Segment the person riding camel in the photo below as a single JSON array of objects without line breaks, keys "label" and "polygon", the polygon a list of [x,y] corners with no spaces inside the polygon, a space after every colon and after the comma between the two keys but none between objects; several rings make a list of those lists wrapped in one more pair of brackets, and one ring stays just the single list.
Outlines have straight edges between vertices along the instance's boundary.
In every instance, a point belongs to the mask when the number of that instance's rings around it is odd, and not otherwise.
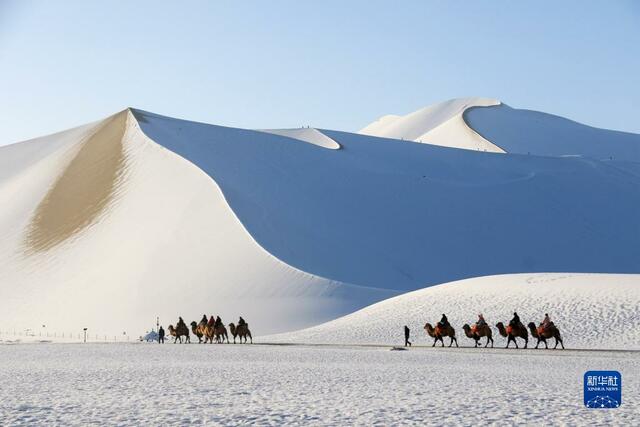
[{"label": "person riding camel", "polygon": [[553,323],[550,318],[548,313],[545,313],[545,317],[540,326],[544,329],[545,329],[549,328],[552,324]]},{"label": "person riding camel", "polygon": [[214,327],[217,329],[218,328],[222,325],[222,321],[220,317],[221,316],[217,316],[216,318]]},{"label": "person riding camel", "polygon": [[478,319],[476,323],[476,327],[481,327],[487,325],[487,324],[484,318],[482,313],[479,313],[478,315]]},{"label": "person riding camel", "polygon": [[213,327],[215,324],[215,319],[213,315],[211,315],[207,323],[207,324],[209,327]]},{"label": "person riding camel", "polygon": [[205,325],[207,324],[207,316],[208,315],[204,314],[200,322],[200,324]]},{"label": "person riding camel", "polygon": [[241,315],[238,322],[238,326],[245,325],[246,325],[246,323],[244,319],[243,319]]},{"label": "person riding camel", "polygon": [[178,320],[176,328],[182,327],[186,327],[186,323],[185,325],[183,318],[182,320],[182,317],[179,317],[179,320]]},{"label": "person riding camel", "polygon": [[445,314],[442,314],[442,317],[439,323],[438,324],[441,328],[445,328],[445,327],[449,326],[449,323],[447,318]]},{"label": "person riding camel", "polygon": [[509,322],[509,326],[513,327],[517,327],[522,324],[521,323],[520,319],[516,311],[512,314],[514,315],[512,320]]}]

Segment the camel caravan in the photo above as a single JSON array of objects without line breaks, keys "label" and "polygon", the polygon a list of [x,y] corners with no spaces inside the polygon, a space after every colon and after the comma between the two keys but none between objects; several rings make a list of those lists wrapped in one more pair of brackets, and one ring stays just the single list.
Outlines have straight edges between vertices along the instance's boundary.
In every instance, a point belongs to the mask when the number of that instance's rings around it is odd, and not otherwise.
[{"label": "camel caravan", "polygon": [[[185,338],[184,343],[190,343],[190,332],[197,337],[200,343],[225,343],[229,343],[229,335],[227,329],[219,316],[215,317],[211,315],[209,319],[204,314],[199,324],[194,321],[190,323],[191,328],[190,330],[180,316],[175,328],[173,325],[169,325],[168,330],[170,335],[174,337],[174,343],[178,342],[183,343],[183,337]],[[237,326],[233,323],[229,323],[229,330],[233,338],[234,345],[237,338],[239,343],[247,343],[248,339],[252,344],[252,336],[248,325],[242,317],[240,317]]]},{"label": "camel caravan", "polygon": [[[508,339],[505,348],[508,348],[511,342],[515,343],[515,348],[519,348],[516,338],[524,339],[524,349],[528,348],[529,334],[537,340],[536,350],[542,341],[548,350],[547,339],[555,338],[555,345],[553,349],[557,348],[559,343],[564,350],[563,341],[559,330],[551,320],[547,313],[544,319],[536,328],[535,322],[530,322],[526,328],[521,321],[517,313],[514,312],[514,316],[505,328],[503,322],[498,322],[496,326],[500,335]],[[455,343],[458,348],[458,343],[455,334],[455,330],[450,324],[445,314],[443,314],[441,319],[434,328],[430,323],[426,323],[424,328],[428,336],[435,339],[432,346],[433,348],[439,340],[444,348],[444,337],[450,337],[449,348]],[[467,323],[463,327],[464,332],[467,337],[475,341],[475,347],[479,347],[481,338],[486,337],[485,348],[490,344],[493,349],[494,343],[492,330],[485,320],[482,314],[479,314],[477,322],[471,326]]]}]

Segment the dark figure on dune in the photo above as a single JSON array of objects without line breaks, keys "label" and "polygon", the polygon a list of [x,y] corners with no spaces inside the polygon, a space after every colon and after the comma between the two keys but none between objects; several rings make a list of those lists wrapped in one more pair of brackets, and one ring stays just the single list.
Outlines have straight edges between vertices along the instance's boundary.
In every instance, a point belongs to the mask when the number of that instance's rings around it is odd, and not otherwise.
[{"label": "dark figure on dune", "polygon": [[158,333],[158,342],[160,343],[164,343],[165,332],[162,326],[160,326]]}]

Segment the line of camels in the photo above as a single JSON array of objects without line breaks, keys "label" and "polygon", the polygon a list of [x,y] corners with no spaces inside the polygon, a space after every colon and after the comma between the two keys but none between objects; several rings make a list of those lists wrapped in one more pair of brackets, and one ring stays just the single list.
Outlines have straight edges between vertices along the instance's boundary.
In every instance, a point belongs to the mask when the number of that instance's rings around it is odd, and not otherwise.
[{"label": "line of camels", "polygon": [[[537,349],[540,343],[544,343],[546,349],[548,349],[547,339],[555,338],[555,345],[553,349],[557,348],[559,343],[564,350],[563,341],[559,330],[552,321],[549,326],[545,327],[541,325],[537,327],[533,322],[528,323],[526,328],[522,323],[514,324],[509,324],[506,328],[502,322],[498,322],[496,325],[500,335],[507,338],[507,344],[504,348],[508,348],[512,340],[517,348],[519,348],[516,338],[520,338],[525,341],[524,348],[526,349],[528,345],[529,335],[529,330],[532,337],[538,339],[535,348]],[[466,323],[463,327],[466,336],[471,339],[475,339],[475,348],[481,344],[479,342],[482,337],[488,338],[484,347],[487,347],[490,342],[493,349],[494,344],[493,335],[491,327],[486,323],[482,325],[475,324],[472,326]],[[457,348],[458,344],[455,334],[455,329],[450,325],[443,326],[437,323],[435,329],[430,323],[426,323],[424,327],[427,334],[434,339],[432,348],[439,340],[444,348],[443,337],[450,337],[450,341],[449,348],[455,342]]]},{"label": "line of camels", "polygon": [[[203,322],[199,323],[191,321],[191,331],[198,339],[200,343],[225,343],[229,343],[229,336],[226,327],[222,322],[212,325]],[[240,343],[247,343],[248,339],[252,344],[252,336],[249,327],[247,323],[238,324],[237,326],[233,323],[229,323],[229,330],[233,338],[233,343],[236,344],[236,337]],[[178,342],[183,343],[182,337],[186,337],[184,343],[190,343],[190,332],[188,327],[183,323],[179,323],[175,326],[169,324],[168,328],[169,334],[174,337],[174,343]]]}]

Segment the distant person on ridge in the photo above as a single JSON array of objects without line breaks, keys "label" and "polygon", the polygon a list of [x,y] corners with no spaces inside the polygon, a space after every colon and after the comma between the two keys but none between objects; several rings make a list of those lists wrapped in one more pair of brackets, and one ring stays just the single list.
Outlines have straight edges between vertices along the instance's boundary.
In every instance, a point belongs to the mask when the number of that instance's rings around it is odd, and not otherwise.
[{"label": "distant person on ridge", "polygon": [[409,340],[410,334],[410,330],[408,326],[406,325],[405,324],[404,329],[405,343],[405,347],[410,346],[412,345],[410,341]]},{"label": "distant person on ridge", "polygon": [[162,326],[160,326],[158,333],[158,342],[160,343],[164,343],[165,332]]}]

